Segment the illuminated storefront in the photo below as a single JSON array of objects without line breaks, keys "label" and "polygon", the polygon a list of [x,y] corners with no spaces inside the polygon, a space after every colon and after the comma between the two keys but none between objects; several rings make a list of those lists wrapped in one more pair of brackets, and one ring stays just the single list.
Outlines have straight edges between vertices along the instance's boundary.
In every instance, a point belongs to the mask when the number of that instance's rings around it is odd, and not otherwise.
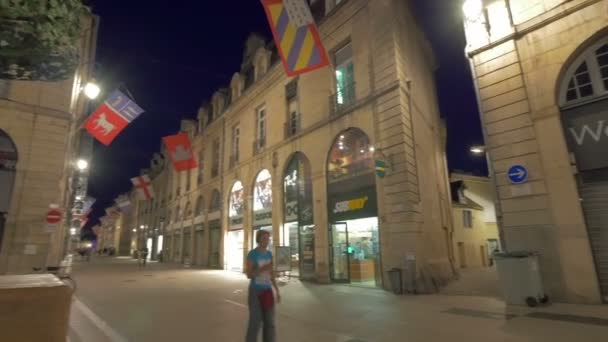
[{"label": "illuminated storefront", "polygon": [[291,261],[291,268],[290,275],[308,279],[314,278],[315,274],[314,239],[314,233],[312,191],[312,185],[310,177],[310,166],[308,161],[302,153],[296,153],[292,157],[286,169],[283,180],[284,198],[284,224],[281,233],[281,245],[290,247]]},{"label": "illuminated storefront", "polygon": [[328,215],[330,223],[330,276],[332,281],[352,283],[374,287],[381,286],[381,270],[377,203],[374,160],[374,149],[365,133],[357,129],[349,129],[340,134],[336,139],[329,154],[327,175],[328,185]]},{"label": "illuminated storefront", "polygon": [[264,169],[258,173],[254,185],[253,191],[254,195],[253,200],[253,232],[251,240],[251,248],[255,247],[256,243],[255,238],[258,230],[263,230],[271,232],[270,244],[268,248],[272,251],[274,238],[272,235],[272,184],[271,175],[268,170]]},{"label": "illuminated storefront", "polygon": [[225,269],[233,271],[242,272],[243,268],[244,244],[244,229],[243,222],[244,200],[244,191],[242,183],[240,181],[236,181],[233,185],[230,193],[229,202],[229,222],[225,248]]}]

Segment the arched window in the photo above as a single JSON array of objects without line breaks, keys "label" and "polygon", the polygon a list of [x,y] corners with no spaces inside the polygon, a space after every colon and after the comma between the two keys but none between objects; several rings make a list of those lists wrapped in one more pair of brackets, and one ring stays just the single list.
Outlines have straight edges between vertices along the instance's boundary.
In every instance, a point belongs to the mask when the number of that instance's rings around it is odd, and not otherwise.
[{"label": "arched window", "polygon": [[243,215],[244,203],[244,198],[243,187],[242,182],[236,181],[233,185],[231,190],[230,197],[229,217],[239,217]]},{"label": "arched window", "polygon": [[608,37],[590,47],[581,54],[571,65],[564,75],[560,91],[560,107],[569,107],[579,105],[601,97],[608,96]]},{"label": "arched window", "polygon": [[181,215],[182,217],[181,212],[179,204],[176,209],[175,216],[175,222],[179,222],[181,219]]},{"label": "arched window", "polygon": [[263,170],[259,172],[256,178],[254,186],[254,195],[253,210],[255,211],[272,208],[272,185],[271,174],[267,169],[263,169]]}]

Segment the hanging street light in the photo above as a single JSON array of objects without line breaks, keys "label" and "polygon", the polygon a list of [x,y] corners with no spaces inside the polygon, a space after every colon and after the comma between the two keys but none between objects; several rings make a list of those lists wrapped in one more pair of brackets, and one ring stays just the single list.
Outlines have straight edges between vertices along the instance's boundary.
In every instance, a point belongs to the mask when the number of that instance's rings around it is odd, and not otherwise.
[{"label": "hanging street light", "polygon": [[85,85],[83,89],[84,93],[89,99],[93,100],[97,98],[101,91],[100,87],[93,81],[90,81]]}]

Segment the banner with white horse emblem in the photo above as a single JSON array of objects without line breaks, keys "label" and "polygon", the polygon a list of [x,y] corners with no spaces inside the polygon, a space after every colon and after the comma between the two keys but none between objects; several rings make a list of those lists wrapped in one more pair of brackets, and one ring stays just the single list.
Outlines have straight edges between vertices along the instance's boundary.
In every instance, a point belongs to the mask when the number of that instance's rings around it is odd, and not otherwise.
[{"label": "banner with white horse emblem", "polygon": [[109,145],[128,124],[139,116],[144,110],[128,97],[116,89],[99,108],[88,119],[84,126],[89,133],[99,141],[105,145]]}]

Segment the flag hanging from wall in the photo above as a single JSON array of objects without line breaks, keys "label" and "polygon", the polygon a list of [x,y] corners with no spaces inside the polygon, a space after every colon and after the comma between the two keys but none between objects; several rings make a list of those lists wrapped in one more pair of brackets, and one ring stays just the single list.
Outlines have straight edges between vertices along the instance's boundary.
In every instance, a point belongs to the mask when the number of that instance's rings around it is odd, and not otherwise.
[{"label": "flag hanging from wall", "polygon": [[122,130],[141,114],[145,111],[128,97],[118,90],[115,90],[93,114],[88,119],[84,126],[87,131],[100,142],[107,146],[119,135]]},{"label": "flag hanging from wall", "polygon": [[92,208],[96,200],[95,198],[88,196],[83,200],[83,205],[81,214],[84,218],[84,216],[88,216],[92,210]]},{"label": "flag hanging from wall", "polygon": [[148,200],[154,198],[154,194],[151,181],[148,175],[143,175],[136,177],[130,179],[132,183],[136,189],[140,200]]},{"label": "flag hanging from wall", "polygon": [[329,65],[329,60],[325,49],[321,41],[319,33],[309,7],[306,0],[262,0],[266,15],[272,31],[275,42],[285,70],[288,76],[292,77],[301,74]]},{"label": "flag hanging from wall", "polygon": [[123,194],[119,196],[115,199],[116,206],[117,205],[121,212],[129,212],[131,207],[131,203],[129,198],[127,195]]},{"label": "flag hanging from wall", "polygon": [[167,151],[176,171],[183,171],[195,168],[197,168],[197,162],[194,156],[188,134],[184,133],[168,136],[163,138]]}]

